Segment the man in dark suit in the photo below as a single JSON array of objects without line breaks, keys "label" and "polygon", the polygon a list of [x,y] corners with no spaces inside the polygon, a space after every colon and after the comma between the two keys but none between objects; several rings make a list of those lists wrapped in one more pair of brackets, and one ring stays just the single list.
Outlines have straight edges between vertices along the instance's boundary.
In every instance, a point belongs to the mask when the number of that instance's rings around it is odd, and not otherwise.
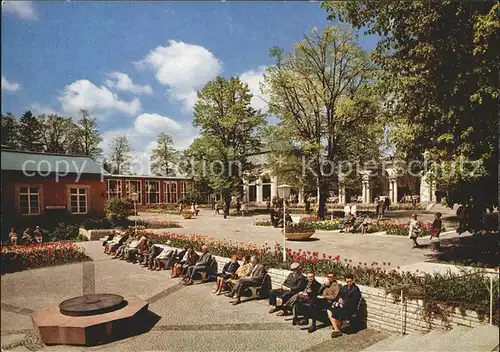
[{"label": "man in dark suit", "polygon": [[253,267],[252,271],[249,276],[243,277],[240,279],[238,281],[232,292],[227,295],[229,297],[233,297],[236,293],[236,300],[232,302],[233,306],[241,303],[241,299],[240,298],[246,290],[250,287],[259,287],[261,286],[266,275],[267,271],[263,265],[258,263],[258,259],[256,256],[252,256],[250,261]]},{"label": "man in dark suit", "polygon": [[197,274],[201,274],[203,272],[209,272],[212,267],[212,255],[209,251],[207,246],[203,244],[202,249],[202,254],[201,256],[194,266],[188,267],[187,272],[185,276],[183,284],[187,286],[188,285],[192,285],[194,279]]},{"label": "man in dark suit", "polygon": [[[307,284],[306,277],[302,274],[300,266],[298,263],[292,263],[290,268],[291,272],[283,283],[281,288],[270,291],[270,295],[269,304],[275,306],[268,312],[271,314],[279,311],[278,315],[284,315],[285,313],[282,308],[283,304],[284,306],[290,298],[299,292],[304,290]],[[277,298],[281,298],[282,301],[281,306],[277,306]]]},{"label": "man in dark suit", "polygon": [[296,294],[289,299],[285,306],[287,309],[291,309],[293,312],[294,318],[292,322],[293,325],[296,325],[298,321],[297,317],[300,309],[298,309],[300,305],[304,305],[311,306],[317,299],[321,285],[315,278],[315,273],[311,271],[307,273],[307,284],[304,290]]}]

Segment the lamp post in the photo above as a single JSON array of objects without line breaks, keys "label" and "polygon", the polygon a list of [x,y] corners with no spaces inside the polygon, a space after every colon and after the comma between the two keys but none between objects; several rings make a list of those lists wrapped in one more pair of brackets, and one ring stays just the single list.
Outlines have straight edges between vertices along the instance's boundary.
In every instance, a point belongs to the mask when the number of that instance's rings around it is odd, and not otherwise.
[{"label": "lamp post", "polygon": [[130,194],[132,201],[133,199],[134,205],[134,209],[135,227],[135,236],[137,236],[137,214],[136,205],[138,198],[138,193],[134,193],[136,192]]},{"label": "lamp post", "polygon": [[277,187],[279,197],[283,199],[283,262],[286,262],[286,198],[290,197],[291,186],[285,184]]}]

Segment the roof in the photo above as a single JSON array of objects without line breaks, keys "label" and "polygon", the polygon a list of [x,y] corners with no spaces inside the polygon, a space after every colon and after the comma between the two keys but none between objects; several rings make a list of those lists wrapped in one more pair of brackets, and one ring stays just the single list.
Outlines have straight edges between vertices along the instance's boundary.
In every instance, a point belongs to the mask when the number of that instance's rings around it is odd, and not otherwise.
[{"label": "roof", "polygon": [[252,164],[256,166],[262,166],[268,163],[268,157],[267,152],[265,152],[263,153],[250,155],[247,157],[247,161]]},{"label": "roof", "polygon": [[107,174],[107,179],[120,178],[138,178],[157,179],[161,179],[180,180],[187,180],[192,179],[186,176],[165,176],[145,175],[119,175],[109,174],[108,176]]},{"label": "roof", "polygon": [[23,171],[32,173],[35,172],[42,174],[57,172],[60,174],[68,173],[110,175],[101,166],[86,156],[80,156],[46,153],[37,153],[6,150],[1,150],[1,170]]}]

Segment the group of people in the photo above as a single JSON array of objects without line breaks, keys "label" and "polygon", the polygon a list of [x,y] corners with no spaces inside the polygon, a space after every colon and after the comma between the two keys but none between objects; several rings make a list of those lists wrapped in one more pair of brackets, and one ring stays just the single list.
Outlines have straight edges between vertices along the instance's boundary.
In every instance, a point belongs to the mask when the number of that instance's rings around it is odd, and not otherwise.
[{"label": "group of people", "polygon": [[[413,248],[418,248],[419,246],[417,239],[421,235],[422,231],[422,224],[418,219],[418,215],[415,213],[413,213],[409,223],[408,230],[408,236],[413,242]],[[439,238],[443,227],[442,218],[441,220],[442,214],[438,211],[434,216],[434,220],[431,226],[431,232],[430,239]]]},{"label": "group of people", "polygon": [[178,278],[181,284],[188,286],[201,278],[205,282],[215,278],[215,286],[213,293],[219,296],[223,295],[233,299],[229,302],[235,305],[242,304],[242,298],[253,286],[262,290],[261,297],[269,297],[269,303],[272,307],[270,313],[276,313],[280,316],[293,314],[292,325],[306,325],[311,318],[311,324],[307,332],[312,333],[317,329],[316,320],[325,310],[332,325],[332,337],[340,337],[342,321],[348,320],[358,312],[361,294],[359,289],[354,283],[352,276],[346,275],[345,280],[347,285],[343,287],[337,283],[333,274],[328,274],[328,281],[322,285],[317,281],[313,272],[309,272],[304,276],[299,263],[292,263],[290,268],[291,272],[283,283],[280,288],[272,290],[266,268],[260,263],[257,256],[244,256],[239,264],[237,255],[232,256],[231,261],[225,264],[221,272],[218,272],[217,261],[205,244],[201,249],[201,254],[197,253],[192,245],[186,245],[182,250],[172,249],[170,241],[166,242],[166,247],[156,246],[143,235],[132,235],[120,234],[111,236],[103,243],[104,252],[118,259],[126,260],[152,270],[166,269],[171,271],[171,278]]},{"label": "group of people", "polygon": [[[198,216],[199,212],[199,207],[197,203],[192,203],[190,207],[190,211],[192,212],[193,216]],[[177,214],[181,215],[184,209],[184,205],[181,201],[179,204],[179,213]]]},{"label": "group of people", "polygon": [[43,233],[39,226],[36,226],[34,230],[31,228],[26,228],[20,239],[15,227],[12,227],[9,232],[9,237],[10,245],[29,245],[35,243],[43,243]]}]

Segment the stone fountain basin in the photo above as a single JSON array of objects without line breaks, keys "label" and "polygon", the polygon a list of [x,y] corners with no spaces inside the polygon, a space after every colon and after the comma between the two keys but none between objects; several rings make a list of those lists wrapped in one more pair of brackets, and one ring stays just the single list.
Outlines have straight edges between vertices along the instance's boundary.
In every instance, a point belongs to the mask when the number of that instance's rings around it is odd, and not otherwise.
[{"label": "stone fountain basin", "polygon": [[133,296],[126,296],[123,300],[127,303],[120,309],[100,314],[81,316],[71,316],[62,314],[59,305],[48,307],[35,312],[31,314],[32,321],[36,332],[39,338],[46,344],[50,345],[54,344],[83,345],[88,346],[100,344],[116,340],[127,336],[131,330],[136,329],[142,318],[146,317],[148,310],[148,302]]}]

